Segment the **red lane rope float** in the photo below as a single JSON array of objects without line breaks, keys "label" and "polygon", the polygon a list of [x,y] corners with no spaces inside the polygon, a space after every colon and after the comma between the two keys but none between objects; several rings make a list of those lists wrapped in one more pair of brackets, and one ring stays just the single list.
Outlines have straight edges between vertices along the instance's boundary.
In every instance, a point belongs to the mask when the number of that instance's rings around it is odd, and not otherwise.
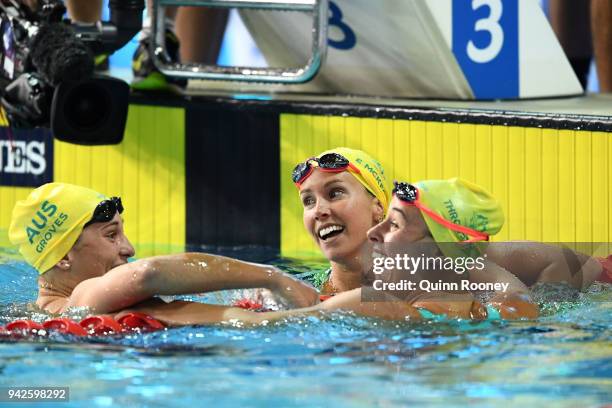
[{"label": "red lane rope float", "polygon": [[86,318],[79,323],[88,333],[98,335],[103,335],[110,334],[119,333],[123,331],[123,327],[114,319],[109,316],[101,315],[99,316],[91,316]]},{"label": "red lane rope float", "polygon": [[612,255],[610,255],[606,258],[598,258],[596,259],[600,262],[602,269],[602,273],[598,279],[596,280],[598,281],[608,283],[612,283]]},{"label": "red lane rope float", "polygon": [[31,320],[18,320],[7,324],[6,329],[10,333],[16,332],[20,334],[35,334],[44,329],[42,325],[38,323]]},{"label": "red lane rope float", "polygon": [[118,319],[118,323],[123,327],[130,330],[152,331],[161,330],[165,328],[165,327],[162,323],[150,316],[143,313],[136,312],[132,312],[122,316]]},{"label": "red lane rope float", "polygon": [[40,336],[45,335],[49,332],[56,332],[78,336],[97,335],[105,335],[137,331],[143,332],[160,330],[166,328],[162,323],[150,316],[142,313],[132,312],[122,316],[117,320],[107,315],[90,316],[82,320],[78,323],[68,318],[57,318],[48,320],[41,324],[30,320],[19,320],[9,323],[4,327],[0,326],[0,337],[21,338],[36,335]]},{"label": "red lane rope float", "polygon": [[58,318],[56,319],[49,320],[43,323],[43,328],[48,331],[55,331],[66,334],[70,334],[80,336],[85,336],[89,334],[83,327],[72,320],[67,318]]}]

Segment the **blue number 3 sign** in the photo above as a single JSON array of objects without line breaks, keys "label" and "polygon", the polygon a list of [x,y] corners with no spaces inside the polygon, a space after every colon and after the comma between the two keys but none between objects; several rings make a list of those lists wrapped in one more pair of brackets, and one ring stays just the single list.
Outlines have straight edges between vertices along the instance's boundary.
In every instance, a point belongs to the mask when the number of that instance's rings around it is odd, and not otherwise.
[{"label": "blue number 3 sign", "polygon": [[454,54],[473,91],[475,97],[479,99],[514,98],[519,97],[518,4],[518,0],[453,0],[453,38],[452,45]]},{"label": "blue number 3 sign", "polygon": [[356,36],[353,30],[343,20],[343,14],[340,8],[335,3],[330,1],[329,6],[330,15],[329,20],[329,27],[337,27],[342,33],[342,40],[335,40],[331,38],[328,38],[328,42],[329,46],[342,50],[349,50],[356,46]]}]

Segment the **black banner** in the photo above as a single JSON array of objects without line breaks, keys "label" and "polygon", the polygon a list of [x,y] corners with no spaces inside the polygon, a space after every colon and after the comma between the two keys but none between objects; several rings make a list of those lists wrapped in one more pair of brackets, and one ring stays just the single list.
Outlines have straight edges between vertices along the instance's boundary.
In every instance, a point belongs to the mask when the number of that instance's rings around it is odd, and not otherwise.
[{"label": "black banner", "polygon": [[52,181],[53,177],[53,137],[50,130],[39,128],[35,129],[19,130],[1,127],[0,132],[0,185],[7,186],[36,187]]}]

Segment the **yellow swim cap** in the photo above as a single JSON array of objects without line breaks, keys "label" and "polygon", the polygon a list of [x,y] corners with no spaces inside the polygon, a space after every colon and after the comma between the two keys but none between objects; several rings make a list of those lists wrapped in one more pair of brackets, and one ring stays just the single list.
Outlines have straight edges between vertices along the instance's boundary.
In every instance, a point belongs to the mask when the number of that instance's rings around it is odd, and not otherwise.
[{"label": "yellow swim cap", "polygon": [[379,200],[386,214],[391,198],[391,192],[382,165],[368,154],[360,150],[343,147],[339,147],[321,153],[316,157],[319,158],[326,154],[335,153],[345,157],[352,165],[359,169],[359,173],[355,172],[349,167],[348,171],[352,175],[374,196]]},{"label": "yellow swim cap", "polygon": [[[504,215],[500,204],[493,196],[481,187],[459,178],[454,178],[446,180],[427,180],[414,183],[419,191],[419,201],[431,210],[446,220],[489,235],[494,235],[500,231],[504,223]],[[466,241],[471,238],[462,232],[451,230],[435,220],[421,209],[425,221],[435,241],[439,243],[453,243]],[[461,247],[455,245],[443,245],[439,247],[445,255],[454,257],[467,255],[456,251]],[[473,245],[467,245],[463,248],[469,248]]]},{"label": "yellow swim cap", "polygon": [[42,274],[50,269],[68,253],[80,235],[84,225],[92,218],[94,210],[100,202],[107,198],[103,195],[90,189],[74,185],[62,183],[48,183],[32,191],[26,200],[17,202],[13,210],[11,224],[9,228],[9,238],[12,244],[19,246],[19,250],[25,260]]}]

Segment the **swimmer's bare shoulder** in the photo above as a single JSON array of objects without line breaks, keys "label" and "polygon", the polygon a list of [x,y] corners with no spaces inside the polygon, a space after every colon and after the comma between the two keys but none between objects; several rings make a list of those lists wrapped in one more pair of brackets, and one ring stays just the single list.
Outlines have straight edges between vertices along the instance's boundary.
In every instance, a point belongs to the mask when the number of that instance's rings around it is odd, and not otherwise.
[{"label": "swimmer's bare shoulder", "polygon": [[151,291],[146,289],[148,284],[150,270],[145,263],[133,262],[116,267],[102,276],[88,279],[81,282],[76,286],[68,298],[62,310],[63,311],[71,307],[88,307],[95,313],[107,313],[121,310],[152,297]]}]

